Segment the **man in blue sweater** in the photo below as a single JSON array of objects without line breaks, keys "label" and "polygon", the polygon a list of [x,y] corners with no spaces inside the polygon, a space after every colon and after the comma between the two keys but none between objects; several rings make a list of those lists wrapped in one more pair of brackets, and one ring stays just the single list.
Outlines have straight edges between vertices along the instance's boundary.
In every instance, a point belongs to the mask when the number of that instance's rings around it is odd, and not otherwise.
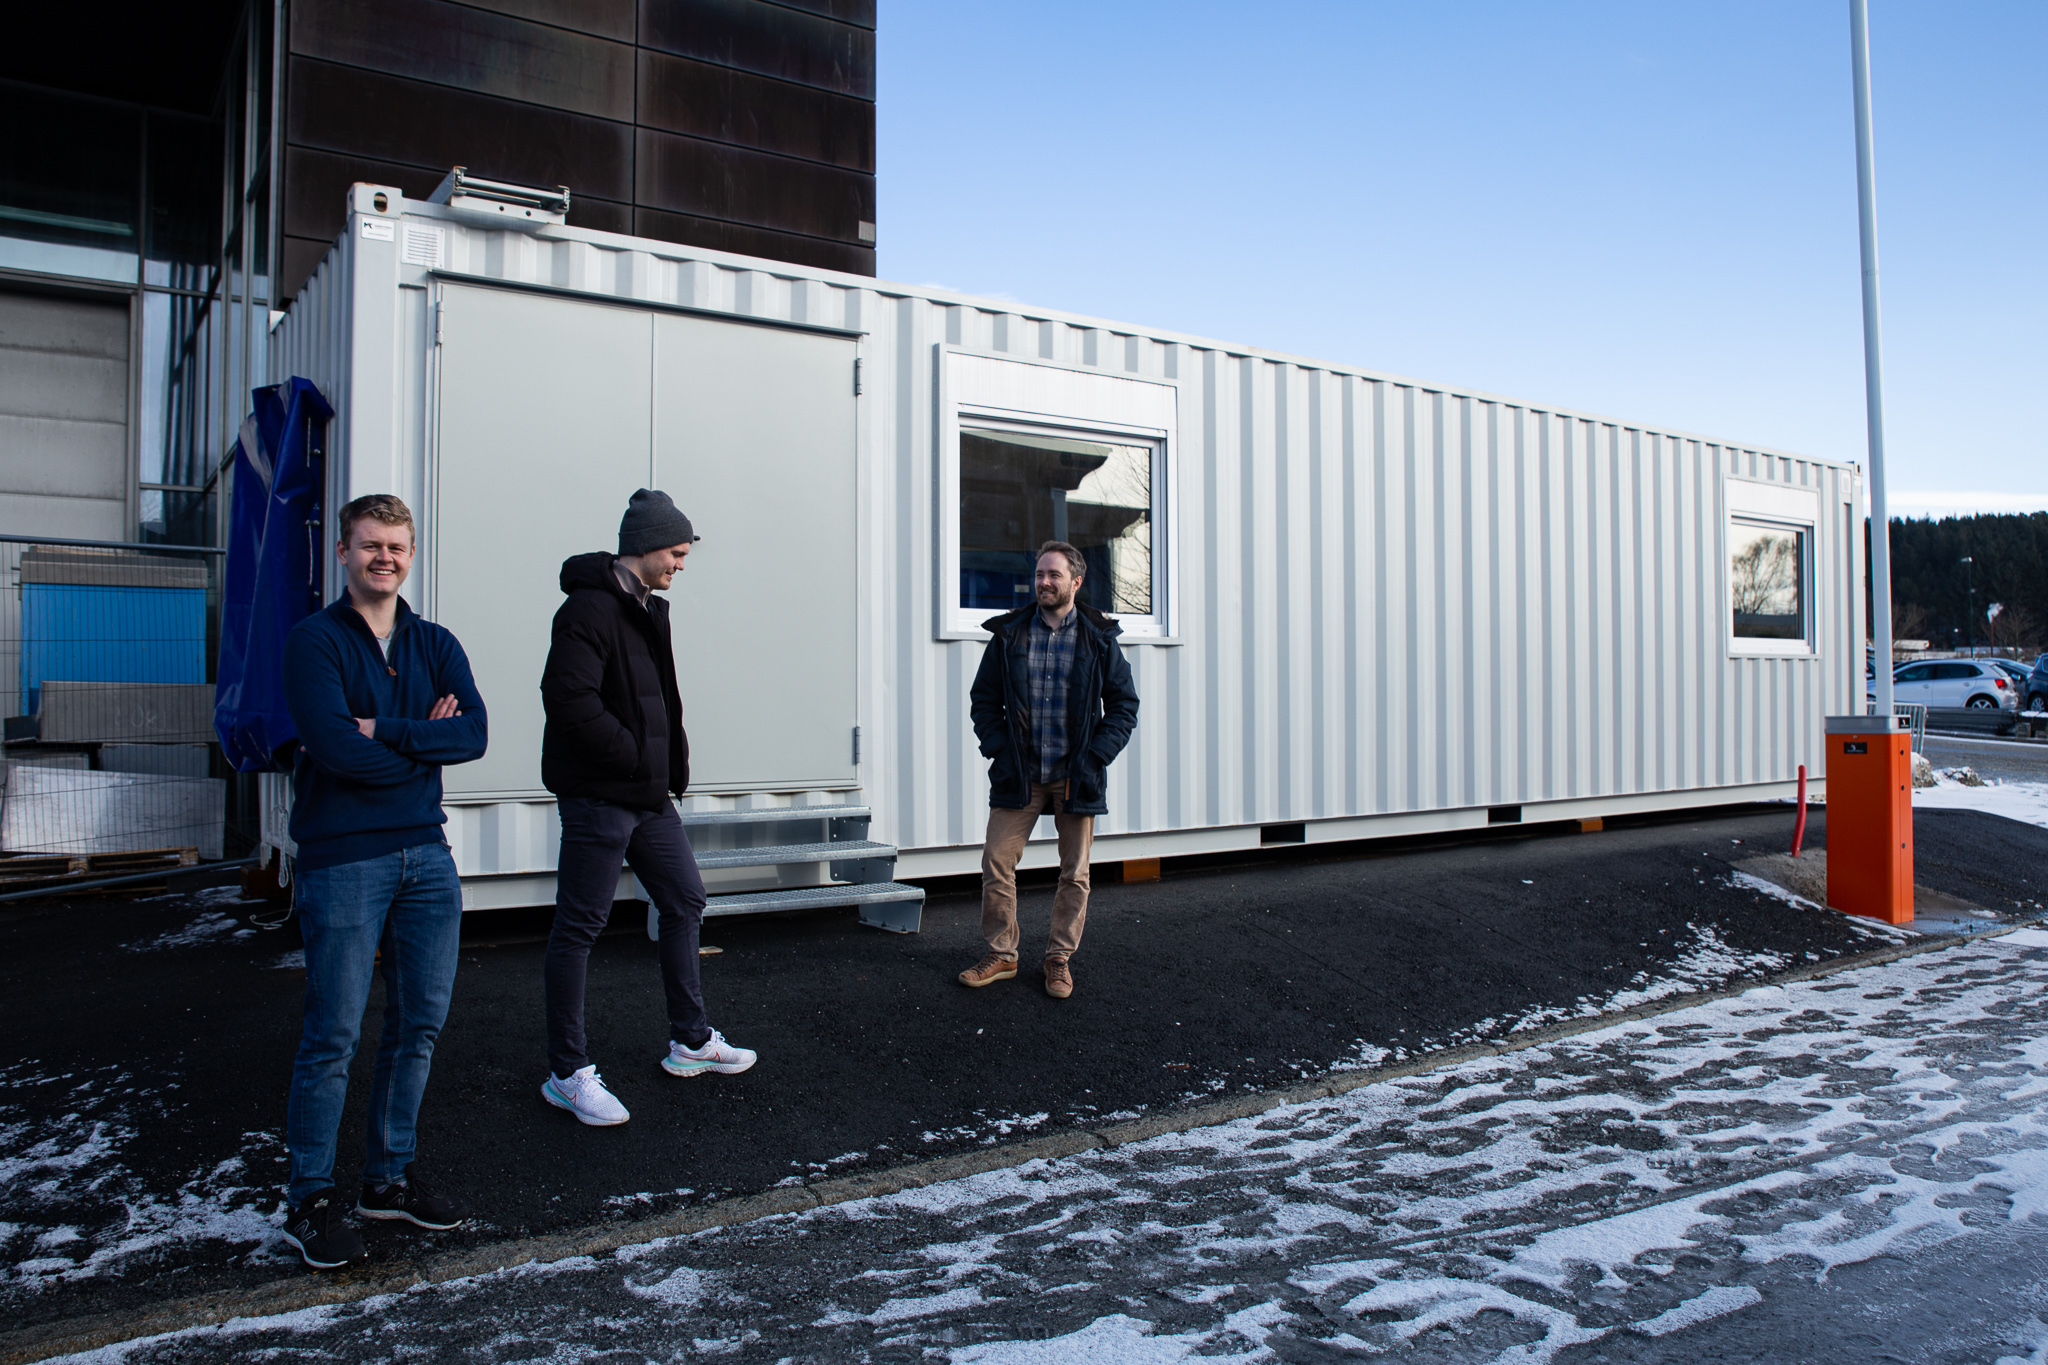
[{"label": "man in blue sweater", "polygon": [[284,650],[285,698],[299,737],[290,832],[297,846],[296,897],[308,967],[303,1027],[286,1114],[290,1168],[285,1236],[314,1268],[336,1268],[365,1255],[361,1237],[346,1221],[333,1179],[338,1129],[373,974],[381,968],[385,984],[385,1019],[373,1077],[359,1215],[438,1229],[456,1226],[467,1214],[455,1199],[426,1185],[414,1161],[417,1118],[435,1042],[448,1012],[458,955],[462,891],[443,827],[441,765],[475,760],[486,751],[486,714],[464,651],[450,632],[417,616],[399,596],[415,551],[412,513],[396,496],[372,495],[349,502],[340,512],[338,554],[347,590],[336,602],[293,627]]}]

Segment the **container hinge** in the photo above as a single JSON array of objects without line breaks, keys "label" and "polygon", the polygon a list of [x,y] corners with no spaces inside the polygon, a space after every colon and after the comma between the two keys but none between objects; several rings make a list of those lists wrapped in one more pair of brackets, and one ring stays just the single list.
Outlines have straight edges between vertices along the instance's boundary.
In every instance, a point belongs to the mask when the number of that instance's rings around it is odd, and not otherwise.
[{"label": "container hinge", "polygon": [[447,304],[444,298],[435,302],[433,313],[433,345],[440,346],[444,341],[444,324]]},{"label": "container hinge", "polygon": [[857,767],[861,759],[861,736],[860,727],[857,725],[852,728],[852,764]]},{"label": "container hinge", "polygon": [[853,392],[855,396],[861,395],[863,390],[862,379],[862,361],[859,357],[854,359]]}]

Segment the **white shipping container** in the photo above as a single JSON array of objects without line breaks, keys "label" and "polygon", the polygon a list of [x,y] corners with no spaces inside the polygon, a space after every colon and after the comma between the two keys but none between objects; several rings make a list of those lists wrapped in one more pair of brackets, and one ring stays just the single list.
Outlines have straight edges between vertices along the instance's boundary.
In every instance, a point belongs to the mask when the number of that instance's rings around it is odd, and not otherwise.
[{"label": "white shipping container", "polygon": [[[976,870],[988,788],[967,715],[967,692],[1010,565],[1052,525],[1103,538],[1143,710],[1098,824],[1097,861],[1599,816],[1791,796],[1799,764],[1820,776],[1823,715],[1863,710],[1861,480],[1846,466],[1214,341],[665,243],[561,227],[524,231],[362,184],[351,190],[349,226],[273,334],[271,376],[311,378],[331,401],[328,517],[350,497],[396,491],[421,515],[421,548],[406,596],[464,641],[492,715],[488,757],[446,771],[451,837],[472,906],[549,902],[558,829],[539,776],[540,672],[564,557],[613,546],[626,497],[642,484],[669,490],[705,537],[670,594],[695,777],[686,813],[863,804],[908,878]],[[1072,468],[1071,484],[1025,505],[1002,479],[1020,461]],[[715,889],[823,883],[823,864],[733,870]],[[286,848],[280,779],[272,779],[265,837]],[[1048,821],[1024,865],[1055,863]]]}]

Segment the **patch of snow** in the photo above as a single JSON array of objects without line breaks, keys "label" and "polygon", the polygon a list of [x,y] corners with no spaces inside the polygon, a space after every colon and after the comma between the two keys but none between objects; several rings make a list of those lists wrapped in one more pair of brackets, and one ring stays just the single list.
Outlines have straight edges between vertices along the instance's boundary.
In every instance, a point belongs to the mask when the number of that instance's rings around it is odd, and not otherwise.
[{"label": "patch of snow", "polygon": [[2048,783],[2009,781],[1993,781],[1974,787],[1953,783],[1944,783],[1933,788],[1916,790],[1912,798],[1916,808],[1983,811],[2037,826],[2048,827]]},{"label": "patch of snow", "polygon": [[[256,1318],[234,1318],[223,1324],[187,1329],[144,1337],[58,1358],[48,1365],[124,1365],[133,1357],[159,1345],[174,1342],[187,1349],[212,1343],[227,1342],[260,1332],[305,1332],[327,1324],[342,1310],[342,1306],[320,1305],[286,1313]],[[360,1310],[379,1303],[377,1298],[352,1306]],[[228,1355],[248,1359],[247,1353],[229,1351]]]},{"label": "patch of snow", "polygon": [[2036,1318],[2029,1326],[2025,1347],[2029,1351],[2026,1356],[2000,1356],[1993,1365],[2048,1365],[2048,1326]]},{"label": "patch of snow", "polygon": [[972,1287],[961,1287],[930,1295],[890,1299],[871,1312],[863,1314],[834,1309],[812,1323],[812,1327],[829,1327],[859,1322],[877,1325],[905,1321],[941,1313],[976,1307],[986,1301],[980,1291]]},{"label": "patch of snow", "polygon": [[1733,886],[1769,896],[1793,906],[1818,910],[1826,908],[1775,883],[1746,872],[1736,871],[1730,874],[1730,881]]},{"label": "patch of snow", "polygon": [[1042,1112],[1030,1115],[990,1119],[978,1113],[976,1122],[939,1130],[925,1130],[920,1135],[920,1140],[927,1144],[973,1140],[985,1145],[993,1144],[1015,1132],[1041,1126],[1049,1121],[1050,1113]]},{"label": "patch of snow", "polygon": [[1119,1313],[1099,1318],[1075,1332],[1041,1341],[1010,1341],[980,1344],[952,1350],[947,1357],[954,1365],[1167,1365],[1192,1359],[1229,1363],[1273,1360],[1273,1353],[1261,1344],[1246,1352],[1218,1352],[1213,1344],[1214,1333],[1152,1335],[1153,1324]]},{"label": "patch of snow", "polygon": [[693,1187],[680,1187],[671,1190],[656,1192],[644,1192],[606,1197],[603,1202],[605,1207],[618,1210],[626,1210],[668,1199],[683,1199],[695,1193]]},{"label": "patch of snow", "polygon": [[289,951],[280,955],[268,964],[270,970],[306,970],[305,952],[302,948]]},{"label": "patch of snow", "polygon": [[160,934],[153,938],[122,945],[126,950],[139,953],[194,946],[248,935],[236,919],[218,911],[206,911],[180,928]]},{"label": "patch of snow", "polygon": [[1184,1303],[1200,1305],[1217,1302],[1237,1292],[1241,1286],[1234,1284],[1200,1285],[1186,1286],[1168,1291],[1171,1296]]},{"label": "patch of snow", "polygon": [[636,1283],[630,1276],[623,1282],[626,1289],[637,1298],[656,1300],[675,1309],[691,1309],[703,1300],[705,1292],[704,1280],[699,1271],[686,1265],[678,1267],[651,1283]]},{"label": "patch of snow", "polygon": [[1763,1295],[1752,1285],[1716,1287],[1651,1319],[1633,1325],[1633,1330],[1652,1336],[1662,1336],[1741,1309],[1762,1301]]},{"label": "patch of snow", "polygon": [[275,1188],[282,1173],[282,1142],[275,1133],[245,1133],[239,1154],[189,1173],[168,1187],[137,1175],[127,1164],[126,1150],[137,1140],[143,1110],[160,1103],[153,1091],[117,1068],[52,1076],[24,1063],[0,1071],[0,1209],[17,1236],[27,1232],[42,1255],[0,1267],[0,1312],[59,1283],[77,1283],[117,1274],[184,1248],[208,1247],[200,1258],[239,1259],[245,1264],[282,1263],[287,1254],[274,1219],[279,1203]]}]

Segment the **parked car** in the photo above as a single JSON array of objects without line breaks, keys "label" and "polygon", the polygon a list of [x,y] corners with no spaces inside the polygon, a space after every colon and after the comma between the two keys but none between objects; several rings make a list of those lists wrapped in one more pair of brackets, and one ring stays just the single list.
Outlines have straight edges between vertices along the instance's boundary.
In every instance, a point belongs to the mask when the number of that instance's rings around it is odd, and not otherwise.
[{"label": "parked car", "polygon": [[2035,660],[2031,670],[2027,673],[2023,689],[2026,711],[2048,711],[2048,654],[2042,654]]},{"label": "parked car", "polygon": [[1894,693],[1896,701],[1915,703],[1936,708],[2017,709],[2020,685],[1994,661],[1948,659],[1909,663],[1894,672]]},{"label": "parked car", "polygon": [[1993,658],[1984,661],[1997,667],[2011,679],[2023,699],[2025,690],[2025,683],[2028,672],[2028,666],[2015,660]]}]

